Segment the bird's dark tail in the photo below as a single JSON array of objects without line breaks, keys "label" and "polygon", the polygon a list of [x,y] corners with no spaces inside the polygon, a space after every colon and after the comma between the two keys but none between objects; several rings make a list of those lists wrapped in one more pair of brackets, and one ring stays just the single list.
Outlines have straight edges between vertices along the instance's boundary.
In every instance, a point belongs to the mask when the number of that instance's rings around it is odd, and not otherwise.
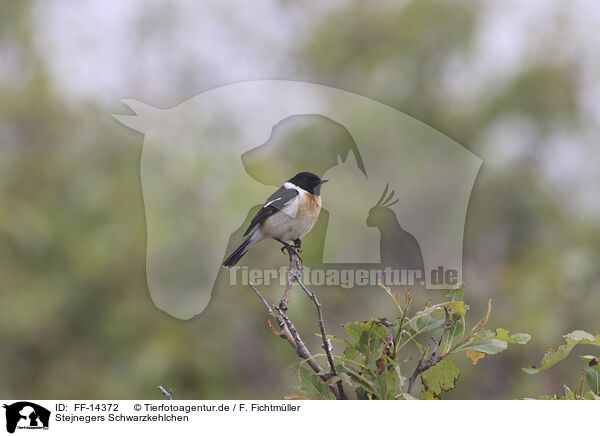
[{"label": "bird's dark tail", "polygon": [[238,263],[240,259],[244,256],[253,244],[252,245],[251,239],[253,238],[249,238],[241,244],[223,263],[223,266],[228,269],[231,268]]}]

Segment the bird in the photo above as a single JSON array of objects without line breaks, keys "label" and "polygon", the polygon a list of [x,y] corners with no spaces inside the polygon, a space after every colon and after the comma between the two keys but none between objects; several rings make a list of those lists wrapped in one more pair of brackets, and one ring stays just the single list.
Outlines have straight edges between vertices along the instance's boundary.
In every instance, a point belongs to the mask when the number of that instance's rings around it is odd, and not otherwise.
[{"label": "bird", "polygon": [[[298,255],[301,249],[301,238],[313,228],[319,216],[322,202],[320,192],[322,184],[328,181],[310,172],[300,172],[288,180],[266,200],[263,206],[252,219],[250,224],[243,236],[248,238],[223,262],[223,267],[229,269],[236,265],[245,254],[257,243],[266,239],[273,239],[283,244],[281,251],[287,250],[290,257],[294,254]],[[288,242],[294,242],[293,246]]]}]

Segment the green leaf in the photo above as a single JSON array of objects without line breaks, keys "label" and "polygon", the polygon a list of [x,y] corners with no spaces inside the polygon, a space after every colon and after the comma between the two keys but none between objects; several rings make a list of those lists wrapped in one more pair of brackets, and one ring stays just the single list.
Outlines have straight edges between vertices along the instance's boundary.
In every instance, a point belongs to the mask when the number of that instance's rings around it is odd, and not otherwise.
[{"label": "green leaf", "polygon": [[453,340],[460,335],[460,337],[464,336],[465,328],[465,318],[459,315],[455,314],[451,316],[454,323],[444,336],[443,341],[444,345],[443,346],[444,353],[450,350],[452,346]]},{"label": "green leaf", "polygon": [[[547,395],[543,395],[537,398],[539,400],[577,400],[582,398],[580,397],[578,398],[571,390],[567,388],[563,396],[559,396],[555,395],[551,396]],[[600,400],[600,396],[596,395],[591,390],[583,394],[583,399],[590,400]]]},{"label": "green leaf", "polygon": [[301,364],[297,364],[298,369],[297,372],[300,381],[300,385],[295,388],[311,398],[326,399],[330,398],[329,390],[327,386],[319,376]]},{"label": "green leaf", "polygon": [[470,308],[462,301],[449,301],[451,302],[446,302],[428,306],[424,310],[416,312],[411,321],[428,315],[432,313],[445,313],[444,306],[448,306],[451,314],[458,314],[462,317],[465,317],[466,311]]},{"label": "green leaf", "polygon": [[385,341],[386,335],[386,327],[378,321],[374,319],[371,319],[367,321],[361,321],[349,323],[345,324],[346,334],[356,341],[360,341],[362,336],[364,332],[368,332],[371,336],[377,337],[383,341]]},{"label": "green leaf", "polygon": [[339,371],[338,369],[339,378],[347,385],[354,388],[358,387],[358,384],[354,383],[351,378],[350,375],[345,372]]},{"label": "green leaf", "polygon": [[405,385],[408,380],[406,377],[401,374],[400,365],[396,364],[395,365],[395,370],[397,374],[398,380],[398,384],[399,388],[401,388]]},{"label": "green leaf", "polygon": [[569,355],[572,349],[578,344],[588,344],[600,346],[600,335],[594,336],[586,332],[580,330],[576,330],[564,336],[566,344],[556,347],[549,348],[543,356],[540,368],[536,368],[532,366],[523,369],[523,371],[529,374],[535,374],[545,370],[551,367]]},{"label": "green leaf", "polygon": [[451,299],[451,301],[461,301],[463,300],[466,287],[465,283],[461,283],[458,287],[450,292],[451,293],[446,296]]},{"label": "green leaf", "polygon": [[[428,306],[425,310],[417,312],[409,322],[414,332],[412,336],[431,330],[442,327],[446,319],[435,321],[431,318],[430,314],[435,312],[440,313],[445,313],[444,306],[448,307],[453,318],[459,318],[448,332],[446,332],[444,339],[444,350],[446,351],[450,348],[452,340],[460,331],[464,333],[464,317],[468,308],[463,301],[452,301]],[[425,323],[426,327],[422,330],[420,329]]]},{"label": "green leaf", "polygon": [[439,397],[443,391],[447,391],[455,387],[455,383],[461,373],[457,365],[448,358],[445,358],[435,365],[422,373],[421,374],[421,378],[423,385],[423,398]]},{"label": "green leaf", "polygon": [[502,328],[498,328],[494,337],[497,339],[506,341],[507,342],[513,341],[511,337],[510,336],[510,332],[506,329]]},{"label": "green leaf", "polygon": [[467,307],[463,301],[455,301],[451,302],[445,303],[441,306],[445,305],[450,307],[451,311],[451,313],[456,313],[463,317],[466,315]]},{"label": "green leaf", "polygon": [[397,380],[397,375],[396,371],[385,371],[376,377],[376,381],[381,400],[382,399],[387,400],[391,400],[395,399],[396,394]]},{"label": "green leaf", "polygon": [[348,323],[344,325],[345,329],[345,332],[348,336],[356,341],[358,341],[364,330],[361,324],[361,322],[351,322],[353,323]]},{"label": "green leaf", "polygon": [[379,355],[387,334],[387,330],[385,326],[375,319],[369,319],[371,320],[348,323],[344,325],[347,335],[357,342],[353,344],[349,343],[344,352],[345,356],[352,361],[360,353],[364,358],[364,366],[375,365],[375,361]]},{"label": "green leaf", "polygon": [[530,334],[524,333],[516,333],[509,336],[518,344],[524,344],[528,343],[531,338]]},{"label": "green leaf", "polygon": [[434,392],[432,390],[425,388],[422,391],[421,395],[421,399],[424,400],[438,400],[440,396],[436,396]]},{"label": "green leaf", "polygon": [[494,339],[492,338],[500,339],[495,332],[486,329],[482,329],[477,333],[476,337],[479,339]]},{"label": "green leaf", "polygon": [[564,397],[562,397],[562,399],[569,400],[576,400],[575,394],[574,394],[572,390],[567,387],[565,390]]},{"label": "green leaf", "polygon": [[354,382],[360,386],[360,387],[356,389],[357,397],[361,398],[366,395],[378,395],[377,389],[377,385],[367,378],[362,374],[343,362],[343,371],[337,371],[341,378],[341,373],[347,373],[350,379]]},{"label": "green leaf", "polygon": [[419,334],[440,328],[444,325],[445,320],[435,320],[429,315],[427,315],[419,318],[413,319],[408,323],[413,330],[415,335]]},{"label": "green leaf", "polygon": [[600,373],[600,360],[598,357],[591,355],[586,355],[584,356],[578,356],[589,365],[588,366],[588,367],[593,369],[599,373]]},{"label": "green leaf", "polygon": [[584,398],[588,400],[600,400],[600,396],[598,395],[597,395],[591,391],[588,391],[588,392],[584,394]]},{"label": "green leaf", "polygon": [[444,339],[444,343],[448,345],[448,349],[449,349],[453,340],[457,337],[462,337],[464,334],[464,318],[454,314],[454,317],[458,317],[457,321],[454,324],[446,333]]},{"label": "green leaf", "polygon": [[600,335],[596,335],[595,337],[591,334],[581,330],[576,330],[564,336],[567,339],[577,341],[577,343],[587,343],[596,345],[600,346]]},{"label": "green leaf", "polygon": [[480,340],[477,340],[464,345],[458,348],[455,352],[457,351],[472,350],[482,352],[491,355],[496,354],[500,352],[505,350],[508,346],[506,341],[501,340],[497,339],[484,339]]},{"label": "green leaf", "polygon": [[586,383],[590,388],[592,392],[596,395],[600,395],[600,373],[589,367],[584,369]]},{"label": "green leaf", "polygon": [[505,342],[509,343],[522,344],[526,344],[531,338],[530,334],[522,333],[516,333],[511,335],[507,329],[501,328],[497,328],[494,338],[505,341]]},{"label": "green leaf", "polygon": [[350,360],[354,360],[355,358],[359,353],[359,351],[352,345],[348,345],[344,350],[344,354],[346,358]]}]

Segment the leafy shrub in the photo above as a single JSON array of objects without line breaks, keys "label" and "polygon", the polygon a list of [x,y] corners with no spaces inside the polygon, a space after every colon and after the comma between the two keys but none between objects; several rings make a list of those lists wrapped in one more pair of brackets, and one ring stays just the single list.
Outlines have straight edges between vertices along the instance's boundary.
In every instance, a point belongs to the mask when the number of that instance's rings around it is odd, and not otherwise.
[{"label": "leafy shrub", "polygon": [[[508,330],[501,328],[492,331],[484,329],[491,312],[491,300],[489,300],[487,314],[466,333],[466,317],[469,307],[464,301],[465,285],[461,286],[448,295],[449,300],[439,304],[428,303],[425,308],[409,316],[412,298],[409,292],[394,293],[387,287],[380,285],[392,298],[399,312],[398,317],[391,322],[384,318],[352,322],[344,325],[347,339],[339,339],[327,334],[328,339],[344,347],[342,354],[333,354],[337,375],[329,377],[315,374],[304,362],[294,365],[301,383],[297,388],[305,398],[333,399],[332,384],[342,382],[346,389],[350,388],[356,399],[439,399],[445,391],[453,390],[461,371],[451,358],[458,353],[465,353],[475,364],[486,355],[493,355],[503,351],[511,344],[526,344],[531,337],[524,333],[511,334]],[[418,363],[412,372],[406,370],[411,357],[405,354],[407,344],[416,344],[419,354],[411,358]],[[412,392],[419,377],[423,388],[418,396]],[[436,334],[432,344],[426,345],[426,341],[432,334]]]}]

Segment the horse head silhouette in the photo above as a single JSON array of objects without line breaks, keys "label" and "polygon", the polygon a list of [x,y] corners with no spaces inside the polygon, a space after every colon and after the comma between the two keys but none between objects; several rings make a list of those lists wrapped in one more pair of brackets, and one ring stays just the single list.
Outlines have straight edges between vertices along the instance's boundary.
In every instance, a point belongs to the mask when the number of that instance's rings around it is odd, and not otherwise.
[{"label": "horse head silhouette", "polygon": [[[261,201],[272,192],[272,184],[278,186],[292,168],[287,166],[296,153],[313,158],[315,169],[332,169],[338,156],[355,155],[357,168],[364,173],[371,168],[368,182],[358,178],[364,186],[358,201],[348,208],[365,228],[362,208],[371,197],[367,184],[389,181],[402,201],[402,211],[396,206],[397,217],[419,240],[429,266],[444,265],[461,273],[463,232],[468,200],[482,160],[430,126],[381,103],[340,89],[311,83],[280,80],[259,80],[231,84],[212,89],[170,108],[158,109],[133,100],[123,100],[135,114],[113,116],[120,122],[144,135],[140,164],[140,178],[146,222],[146,275],[149,294],[156,307],[177,318],[188,319],[203,312],[207,308],[220,273],[222,258],[232,234],[248,211],[248,202]],[[323,126],[323,130],[299,129],[300,136],[311,148],[299,147],[296,141],[288,141],[292,146],[282,154],[272,154],[269,146],[250,152],[268,141],[271,135],[281,133],[286,138],[283,120],[300,121],[307,116]],[[398,248],[390,238],[403,234],[388,200],[372,209],[370,222],[383,233],[381,240],[373,243]],[[330,263],[373,263],[369,257],[357,256],[346,260],[336,256]],[[332,185],[324,199],[324,209],[333,205]],[[346,199],[350,191],[340,182],[339,198]],[[273,170],[272,157],[287,164]],[[380,214],[390,217],[391,226],[378,218]],[[344,239],[361,248],[365,247],[343,234]],[[417,172],[422,179],[413,179],[414,168],[426,170]],[[411,178],[412,183],[401,185],[404,175]],[[431,287],[440,289],[446,284],[428,283]],[[453,172],[451,182],[444,176],[449,169]],[[444,214],[429,213],[433,210],[450,211]],[[327,252],[315,244],[316,252]],[[261,159],[264,152],[270,159]],[[305,159],[298,159],[304,168]],[[404,206],[410,201],[410,210]]]}]

